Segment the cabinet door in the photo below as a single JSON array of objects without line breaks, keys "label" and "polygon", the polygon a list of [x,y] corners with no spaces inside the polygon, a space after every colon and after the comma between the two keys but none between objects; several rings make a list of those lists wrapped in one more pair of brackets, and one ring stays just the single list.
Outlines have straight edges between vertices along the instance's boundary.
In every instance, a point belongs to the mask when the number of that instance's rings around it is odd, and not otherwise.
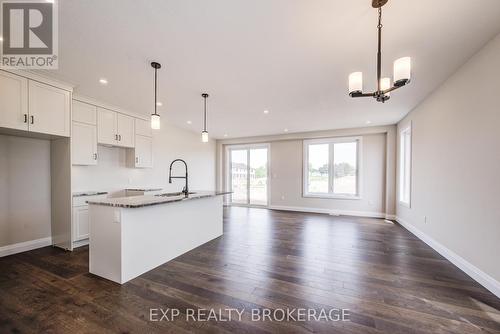
[{"label": "cabinet door", "polygon": [[152,149],[152,138],[144,136],[137,135],[135,142],[135,167],[140,168],[153,168]]},{"label": "cabinet door", "polygon": [[101,108],[97,108],[97,123],[98,143],[103,144],[111,145],[115,145],[118,143],[117,138],[117,130],[116,126],[117,124],[117,113],[113,111]]},{"label": "cabinet door", "polygon": [[0,127],[24,130],[28,130],[28,80],[22,77],[8,73],[9,72],[0,71]]},{"label": "cabinet door", "polygon": [[77,122],[95,125],[97,124],[97,109],[95,106],[85,103],[79,101],[73,100],[72,116],[72,120]]},{"label": "cabinet door", "polygon": [[89,223],[88,206],[84,206],[80,207],[73,207],[73,241],[77,241],[82,240],[89,238]]},{"label": "cabinet door", "polygon": [[66,137],[70,137],[70,101],[71,99],[70,92],[62,89],[34,81],[29,80],[29,101],[28,105],[29,113],[29,130],[35,132]]},{"label": "cabinet door", "polygon": [[72,165],[97,165],[97,129],[95,125],[91,125],[77,122],[73,122],[71,143],[72,149]]},{"label": "cabinet door", "polygon": [[134,122],[134,118],[123,114],[117,114],[117,125],[118,141],[117,145],[124,147],[134,147],[135,131]]},{"label": "cabinet door", "polygon": [[151,124],[150,122],[142,119],[136,118],[135,121],[135,134],[145,136],[152,137],[152,133]]}]

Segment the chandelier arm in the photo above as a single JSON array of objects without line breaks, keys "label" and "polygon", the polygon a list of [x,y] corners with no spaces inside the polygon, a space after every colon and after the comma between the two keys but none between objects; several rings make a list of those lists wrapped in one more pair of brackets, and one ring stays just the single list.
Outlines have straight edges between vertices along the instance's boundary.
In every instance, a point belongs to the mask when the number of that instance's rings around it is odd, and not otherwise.
[{"label": "chandelier arm", "polygon": [[386,94],[398,89],[404,86],[394,86],[381,92],[382,94]]},{"label": "chandelier arm", "polygon": [[353,92],[355,93],[351,93],[350,95],[352,98],[365,97],[375,97],[376,95],[376,93],[369,93]]}]

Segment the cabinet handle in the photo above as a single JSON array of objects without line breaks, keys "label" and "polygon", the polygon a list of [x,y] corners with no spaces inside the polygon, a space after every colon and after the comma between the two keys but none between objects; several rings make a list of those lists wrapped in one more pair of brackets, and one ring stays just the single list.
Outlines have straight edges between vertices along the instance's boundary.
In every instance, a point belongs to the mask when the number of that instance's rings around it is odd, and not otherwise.
[{"label": "cabinet handle", "polygon": [[139,158],[137,156],[136,158],[136,163],[138,163],[139,162]]},{"label": "cabinet handle", "polygon": [[34,124],[34,116],[32,116],[34,115],[30,116],[31,122],[29,123]]},{"label": "cabinet handle", "polygon": [[121,137],[122,138],[120,134],[119,136],[119,141],[121,141]]},{"label": "cabinet handle", "polygon": [[94,160],[97,160],[98,156],[98,154],[96,153],[94,153]]},{"label": "cabinet handle", "polygon": [[28,123],[28,114],[24,114],[24,123]]},{"label": "cabinet handle", "polygon": [[118,141],[118,134],[115,134],[115,140]]}]

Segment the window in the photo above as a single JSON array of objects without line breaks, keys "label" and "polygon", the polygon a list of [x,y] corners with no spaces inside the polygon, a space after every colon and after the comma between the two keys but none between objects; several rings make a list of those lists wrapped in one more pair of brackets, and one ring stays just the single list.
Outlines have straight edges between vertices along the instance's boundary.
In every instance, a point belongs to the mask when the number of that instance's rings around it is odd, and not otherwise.
[{"label": "window", "polygon": [[342,198],[360,199],[360,163],[361,137],[354,138],[335,138],[315,140],[308,140],[304,141],[304,197]]},{"label": "window", "polygon": [[399,199],[400,203],[410,207],[411,193],[411,151],[412,147],[411,142],[412,139],[411,134],[411,125],[404,129],[400,132],[399,165]]}]

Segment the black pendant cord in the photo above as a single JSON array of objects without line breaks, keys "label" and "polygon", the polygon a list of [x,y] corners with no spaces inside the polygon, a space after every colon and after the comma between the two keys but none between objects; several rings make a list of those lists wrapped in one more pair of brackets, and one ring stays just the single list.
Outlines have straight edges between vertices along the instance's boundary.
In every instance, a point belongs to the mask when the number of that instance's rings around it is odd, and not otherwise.
[{"label": "black pendant cord", "polygon": [[155,115],[157,115],[157,68],[155,68],[154,81],[155,79],[155,86],[154,101],[154,105]]},{"label": "black pendant cord", "polygon": [[204,120],[203,118],[204,127],[203,132],[207,132],[207,98],[210,96],[206,93],[203,93],[202,96],[204,99]]},{"label": "black pendant cord", "polygon": [[206,97],[204,100],[204,131],[206,131],[207,123],[207,118],[206,103]]},{"label": "black pendant cord", "polygon": [[377,64],[377,86],[378,88],[377,91],[379,95],[381,91],[381,68],[382,58],[381,49],[382,29],[383,25],[382,24],[382,9],[381,6],[378,10],[379,14],[378,25],[378,43]]}]

